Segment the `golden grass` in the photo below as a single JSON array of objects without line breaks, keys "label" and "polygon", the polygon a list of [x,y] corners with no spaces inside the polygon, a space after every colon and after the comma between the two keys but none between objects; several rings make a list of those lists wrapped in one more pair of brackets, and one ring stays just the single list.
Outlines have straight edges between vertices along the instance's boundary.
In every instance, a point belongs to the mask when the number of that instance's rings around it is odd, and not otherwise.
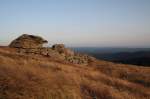
[{"label": "golden grass", "polygon": [[150,68],[141,67],[110,63],[111,62],[99,61],[89,64],[89,66],[79,65],[68,64],[58,60],[55,60],[45,57],[33,55],[32,56],[28,55],[21,55],[17,54],[8,48],[4,50],[1,47],[0,52],[0,99],[150,99],[150,90],[149,86],[150,82]]}]

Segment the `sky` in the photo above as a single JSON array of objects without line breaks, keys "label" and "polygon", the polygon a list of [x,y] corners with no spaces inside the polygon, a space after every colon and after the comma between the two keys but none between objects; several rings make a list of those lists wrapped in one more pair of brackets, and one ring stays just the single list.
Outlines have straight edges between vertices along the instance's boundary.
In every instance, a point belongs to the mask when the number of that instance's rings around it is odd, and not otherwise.
[{"label": "sky", "polygon": [[0,0],[0,45],[6,45],[10,43],[14,39],[23,34],[30,34],[37,35],[41,36],[49,41],[49,46],[58,43],[63,43],[67,46],[78,47],[150,47],[150,0]]}]

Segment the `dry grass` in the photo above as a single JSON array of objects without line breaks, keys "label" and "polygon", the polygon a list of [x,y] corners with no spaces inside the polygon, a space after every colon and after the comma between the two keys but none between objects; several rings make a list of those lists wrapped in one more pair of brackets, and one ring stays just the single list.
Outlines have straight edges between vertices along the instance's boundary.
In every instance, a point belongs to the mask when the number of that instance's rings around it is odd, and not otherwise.
[{"label": "dry grass", "polygon": [[98,61],[87,66],[68,64],[58,60],[54,60],[46,57],[38,56],[20,55],[15,53],[14,49],[5,48],[1,48],[0,51],[0,99],[150,99],[150,87],[149,89],[150,81],[150,68],[148,68],[118,64],[102,61]]}]

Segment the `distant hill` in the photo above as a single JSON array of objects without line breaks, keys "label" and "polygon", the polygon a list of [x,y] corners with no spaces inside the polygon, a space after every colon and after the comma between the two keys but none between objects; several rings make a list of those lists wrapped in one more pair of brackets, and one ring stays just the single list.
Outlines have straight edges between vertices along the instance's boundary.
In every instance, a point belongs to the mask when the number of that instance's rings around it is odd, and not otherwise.
[{"label": "distant hill", "polygon": [[150,66],[150,51],[139,51],[137,52],[127,52],[113,53],[105,53],[103,54],[99,53],[101,54],[97,53],[90,53],[90,54],[99,59],[107,60],[108,61],[116,62],[128,64],[139,65],[146,66]]},{"label": "distant hill", "polygon": [[74,48],[75,51],[88,54],[93,56],[99,59],[100,59],[113,62],[128,64],[130,64],[142,66],[150,66],[150,49],[148,48],[95,48],[83,47],[83,48],[81,47],[79,48]]},{"label": "distant hill", "polygon": [[106,53],[104,54],[108,53],[107,54],[109,53],[110,54],[114,53],[127,52],[133,52],[146,51],[150,51],[150,48],[126,48],[112,47],[73,47],[71,48],[78,52],[85,53],[93,54],[93,53],[97,54],[97,53],[102,54]]}]

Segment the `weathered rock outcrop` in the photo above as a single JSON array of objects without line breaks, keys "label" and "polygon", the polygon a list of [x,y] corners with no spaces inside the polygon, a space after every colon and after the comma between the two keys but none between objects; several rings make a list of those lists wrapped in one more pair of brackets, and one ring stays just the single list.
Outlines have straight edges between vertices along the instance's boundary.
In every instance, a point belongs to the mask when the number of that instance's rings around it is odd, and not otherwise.
[{"label": "weathered rock outcrop", "polygon": [[16,39],[11,42],[9,46],[11,47],[20,48],[41,48],[44,46],[41,46],[45,43],[48,43],[48,41],[47,41],[42,38],[38,36],[31,35],[25,34],[22,35]]},{"label": "weathered rock outcrop", "polygon": [[48,42],[42,38],[38,36],[23,34],[25,35],[23,35],[11,42],[12,43],[8,46],[12,47],[17,48],[17,52],[19,53],[26,54],[36,54],[45,56],[50,57],[54,59],[62,60],[67,61],[74,64],[88,64],[88,63],[92,58],[94,61],[94,58],[90,56],[77,53],[76,53],[70,49],[65,47],[65,45],[63,44],[56,44],[51,47],[52,48],[48,47],[42,47],[43,44]]},{"label": "weathered rock outcrop", "polygon": [[68,56],[73,56],[74,55],[74,51],[70,50],[71,49],[66,48],[64,44],[56,44],[52,46],[52,49],[58,51],[61,55],[62,53]]}]

